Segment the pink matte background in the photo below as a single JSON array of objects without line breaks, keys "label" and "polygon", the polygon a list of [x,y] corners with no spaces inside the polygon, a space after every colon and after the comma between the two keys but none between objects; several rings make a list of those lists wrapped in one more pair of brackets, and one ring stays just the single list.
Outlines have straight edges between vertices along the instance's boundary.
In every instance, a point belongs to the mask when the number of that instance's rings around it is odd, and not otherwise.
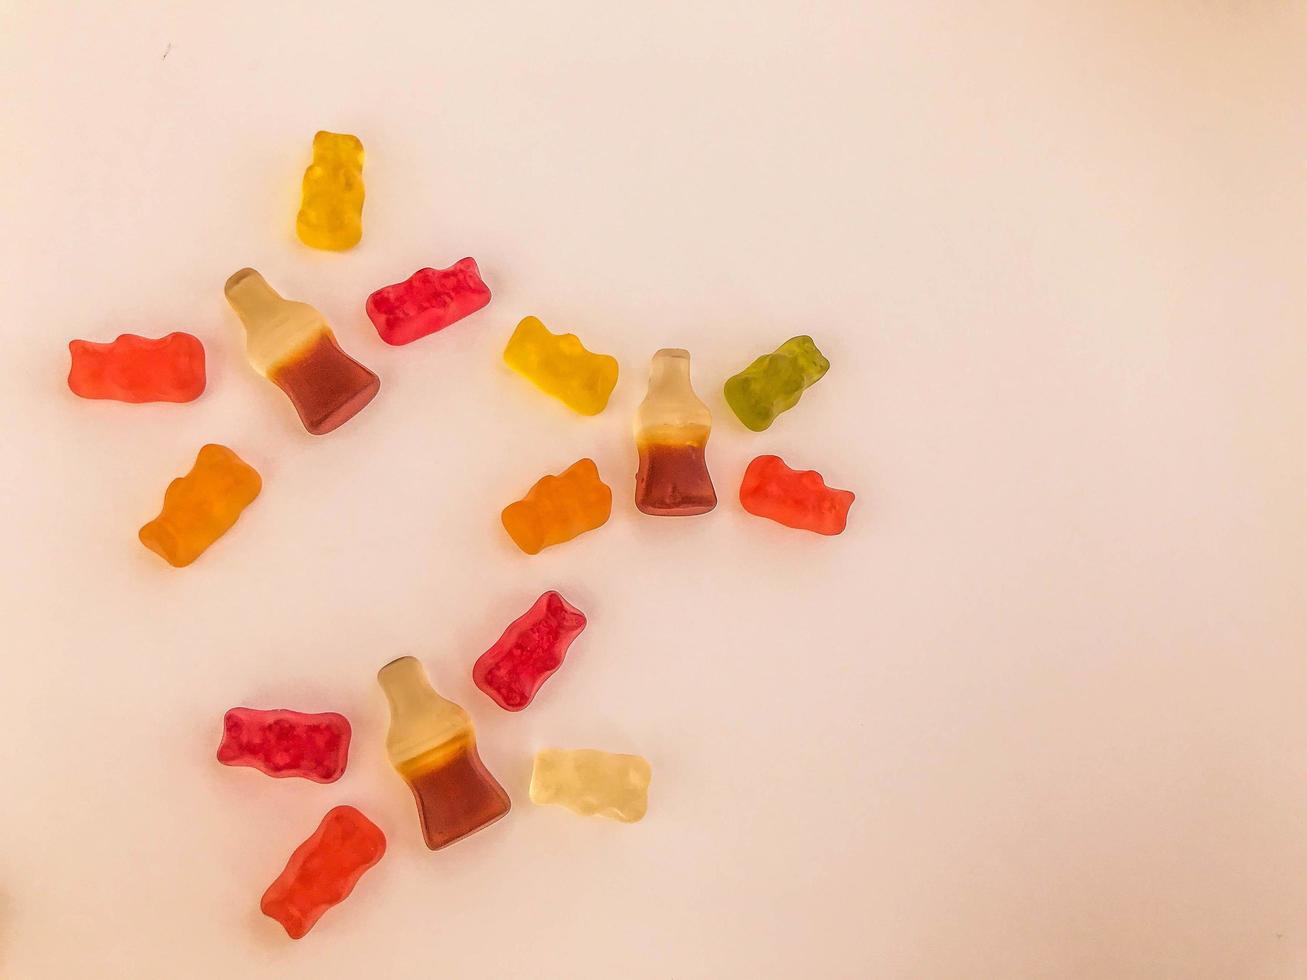
[{"label": "pink matte background", "polygon": [[[19,0],[0,15],[4,446],[2,579],[5,668],[0,690],[0,975],[17,978],[1057,978],[1277,980],[1307,973],[1307,7],[1167,0],[452,4],[50,4]],[[422,656],[439,688],[474,712],[484,755],[515,801],[508,821],[439,855],[424,851],[407,791],[380,756],[386,716],[374,671],[401,653]],[[327,314],[344,346],[384,376],[380,398],[345,429],[319,440],[303,434],[282,395],[248,369],[220,285],[244,264]],[[633,511],[630,423],[655,348],[691,348],[696,384],[717,419],[709,452],[722,503],[709,518],[659,523]],[[389,856],[298,945],[257,912],[259,894],[330,805],[356,803],[389,834]],[[209,349],[210,391],[195,405],[145,408],[79,401],[64,388],[67,339],[192,330]],[[230,444],[264,474],[264,496],[196,566],[176,572],[139,546],[134,533],[208,440]],[[342,710],[356,728],[350,770],[333,786],[271,780],[213,762],[223,710],[235,704]],[[543,589],[555,587],[587,613],[591,625],[528,711],[509,716],[472,688],[470,664]],[[649,818],[629,827],[529,805],[530,754],[548,744],[641,752],[655,769]],[[514,323],[529,312],[619,358],[623,374],[607,413],[583,420],[511,377],[497,357]],[[322,127],[361,134],[368,152],[365,239],[354,253],[318,254],[294,241],[293,220],[312,133]],[[484,312],[411,348],[387,349],[362,315],[368,291],[468,253],[477,257],[496,297]],[[500,507],[582,455],[593,455],[618,500],[607,528],[533,559],[517,554],[496,522]],[[733,499],[745,463],[772,451],[860,494],[847,535],[820,540],[748,517]],[[813,333],[834,367],[769,433],[749,434],[725,410],[719,383],[753,357],[799,332]]]}]

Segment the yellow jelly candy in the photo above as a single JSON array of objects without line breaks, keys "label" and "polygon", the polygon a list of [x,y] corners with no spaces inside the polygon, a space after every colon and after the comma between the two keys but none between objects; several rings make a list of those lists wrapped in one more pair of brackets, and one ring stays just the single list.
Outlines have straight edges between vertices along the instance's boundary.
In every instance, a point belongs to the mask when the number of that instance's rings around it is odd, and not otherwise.
[{"label": "yellow jelly candy", "polygon": [[574,334],[553,335],[535,316],[528,316],[519,323],[504,352],[504,360],[514,370],[528,379],[541,389],[583,415],[596,415],[605,409],[618,377],[618,362],[613,357],[588,351]]},{"label": "yellow jelly candy", "polygon": [[582,815],[598,815],[625,822],[638,822],[647,812],[647,794],[651,776],[651,765],[641,756],[609,753],[591,749],[566,750],[548,749],[536,753],[530,787],[530,799],[537,805],[555,804],[564,806]]},{"label": "yellow jelly candy", "polygon": [[214,542],[233,526],[242,512],[261,492],[261,478],[257,471],[246,463],[233,451],[221,445],[209,444],[202,447],[190,472],[170,483],[165,493],[163,507],[159,516],[142,527],[139,532],[140,541],[175,567],[188,566]]},{"label": "yellow jelly candy", "polygon": [[364,191],[362,176],[364,157],[362,142],[356,136],[320,131],[313,138],[313,162],[305,171],[302,186],[302,201],[296,224],[298,237],[307,246],[328,250],[347,250],[361,240]]}]

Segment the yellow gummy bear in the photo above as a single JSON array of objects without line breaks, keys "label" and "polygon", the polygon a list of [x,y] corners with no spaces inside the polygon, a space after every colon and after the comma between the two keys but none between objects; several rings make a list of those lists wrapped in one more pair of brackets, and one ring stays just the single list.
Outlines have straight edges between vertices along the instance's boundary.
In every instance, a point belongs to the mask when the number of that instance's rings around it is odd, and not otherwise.
[{"label": "yellow gummy bear", "polygon": [[202,447],[190,472],[172,481],[166,489],[161,514],[140,529],[139,538],[144,545],[159,554],[174,567],[188,566],[215,541],[234,525],[241,513],[260,493],[262,480],[258,472],[227,447],[210,443]]},{"label": "yellow gummy bear", "polygon": [[304,174],[302,186],[302,201],[296,224],[298,237],[307,246],[328,250],[346,250],[357,244],[362,237],[362,211],[364,200],[364,186],[362,178],[364,155],[362,143],[356,136],[320,131],[315,135],[313,143],[313,161]]},{"label": "yellow gummy bear", "polygon": [[539,805],[552,804],[562,805],[582,815],[598,815],[625,822],[637,822],[647,813],[647,793],[651,778],[651,765],[641,756],[609,753],[591,749],[566,750],[548,749],[536,753],[529,792],[532,802]]},{"label": "yellow gummy bear", "polygon": [[504,360],[514,370],[582,415],[596,415],[604,410],[618,378],[618,362],[613,357],[588,351],[574,334],[553,335],[535,316],[528,316],[518,324],[504,352]]}]

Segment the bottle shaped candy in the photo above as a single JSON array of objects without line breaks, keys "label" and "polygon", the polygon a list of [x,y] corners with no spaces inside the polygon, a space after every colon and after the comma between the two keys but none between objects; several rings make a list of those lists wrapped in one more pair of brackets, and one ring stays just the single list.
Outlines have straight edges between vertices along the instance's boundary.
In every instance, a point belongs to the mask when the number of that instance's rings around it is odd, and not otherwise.
[{"label": "bottle shaped candy", "polygon": [[648,392],[636,414],[635,435],[638,457],[635,491],[635,504],[642,513],[658,516],[690,516],[710,512],[716,505],[716,496],[706,463],[705,450],[711,427],[711,416],[707,407],[695,394],[690,382],[690,354],[683,349],[662,349],[654,355]]},{"label": "bottle shaped candy", "polygon": [[276,292],[256,270],[246,268],[234,273],[225,285],[225,295],[246,328],[247,356],[253,367],[283,390],[295,407],[306,429],[315,436],[330,432],[354,416],[371,401],[379,389],[379,377],[343,351],[321,313],[308,304],[286,300]]},{"label": "bottle shaped candy", "polygon": [[420,662],[412,657],[402,657],[382,667],[377,678],[390,704],[391,721],[385,746],[392,765],[408,783],[416,799],[422,830],[428,848],[438,850],[496,821],[507,813],[511,804],[506,792],[489,772],[478,755],[471,718],[463,708],[439,695],[432,687]]}]

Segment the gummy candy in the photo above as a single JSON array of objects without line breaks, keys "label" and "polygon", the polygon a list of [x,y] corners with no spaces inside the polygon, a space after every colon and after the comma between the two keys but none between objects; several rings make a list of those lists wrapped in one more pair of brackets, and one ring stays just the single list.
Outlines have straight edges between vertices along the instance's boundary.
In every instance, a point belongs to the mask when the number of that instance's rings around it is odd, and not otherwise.
[{"label": "gummy candy", "polygon": [[253,767],[270,776],[281,778],[297,776],[321,783],[329,783],[339,779],[345,769],[352,730],[347,719],[336,712],[304,713],[287,709],[264,710],[238,707],[227,710],[223,722],[223,737],[217,752],[217,760],[225,765]]},{"label": "gummy candy", "polygon": [[377,676],[390,705],[391,720],[386,742],[388,758],[410,787],[416,800],[424,839],[429,849],[438,850],[496,821],[510,810],[510,798],[486,768],[477,751],[474,730],[468,713],[458,705],[440,696],[432,687],[421,664],[413,657],[402,657],[382,667]]},{"label": "gummy candy", "polygon": [[260,911],[282,924],[291,939],[299,939],[308,933],[325,912],[348,897],[364,873],[380,861],[386,850],[386,840],[382,831],[356,808],[343,804],[330,810],[310,837],[296,848],[283,871],[263,894]]},{"label": "gummy candy", "polygon": [[820,474],[815,471],[795,471],[776,455],[762,455],[751,461],[745,472],[740,490],[740,501],[746,511],[793,528],[807,530],[826,535],[838,535],[845,530],[848,512],[855,498],[854,492],[827,487]]},{"label": "gummy candy", "polygon": [[717,500],[705,459],[705,449],[711,426],[711,416],[707,407],[694,393],[690,380],[690,354],[682,349],[662,349],[654,355],[648,392],[636,414],[635,435],[638,454],[635,494],[636,507],[644,513],[657,516],[688,516],[706,513],[715,507]]},{"label": "gummy candy", "polygon": [[225,285],[226,298],[246,327],[247,357],[255,369],[281,388],[290,399],[308,432],[317,435],[332,431],[363,409],[379,391],[379,377],[344,352],[337,344],[333,332],[319,312],[307,304],[283,299],[256,270],[245,268],[232,275]]},{"label": "gummy candy", "polygon": [[472,674],[475,685],[505,710],[520,711],[530,703],[543,684],[561,665],[571,644],[586,627],[586,617],[554,590],[540,596],[528,611],[508,626],[499,640],[475,662]]},{"label": "gummy candy", "polygon": [[468,257],[443,270],[428,268],[420,269],[404,282],[383,287],[369,295],[366,304],[366,311],[382,340],[391,345],[403,345],[438,331],[486,306],[491,298],[490,291],[482,280],[475,259]]},{"label": "gummy candy", "polygon": [[364,186],[362,178],[364,155],[362,143],[356,136],[319,131],[313,139],[313,161],[304,174],[302,186],[302,204],[297,216],[297,234],[302,242],[311,247],[328,250],[346,250],[357,244],[362,237],[362,211],[364,200]]},{"label": "gummy candy", "polygon": [[538,554],[543,548],[565,542],[585,532],[601,527],[611,516],[612,490],[601,481],[595,463],[590,458],[582,458],[557,476],[547,475],[536,482],[524,497],[505,508],[501,516],[504,527],[521,550],[530,555]]},{"label": "gummy candy", "polygon": [[81,340],[70,341],[71,367],[68,379],[69,388],[80,397],[91,399],[108,399],[132,403],[159,402],[189,402],[199,397],[206,385],[204,348],[196,337],[182,332],[173,332],[157,340],[125,333],[110,343],[97,343]]},{"label": "gummy candy", "polygon": [[618,362],[612,356],[589,352],[574,334],[553,335],[535,316],[527,316],[518,324],[504,352],[504,359],[509,366],[548,394],[562,401],[581,415],[595,415],[603,411],[616,384],[618,373]]},{"label": "gummy candy", "polygon": [[637,755],[614,754],[592,749],[565,750],[547,749],[536,753],[530,787],[530,799],[537,805],[558,804],[584,816],[597,815],[625,822],[638,822],[647,813],[647,793],[652,770],[647,760]]},{"label": "gummy candy", "polygon": [[139,540],[175,567],[187,566],[236,523],[241,513],[260,493],[262,482],[258,472],[231,450],[221,445],[207,444],[199,451],[194,467],[184,476],[173,480],[165,491],[162,513],[139,530]]},{"label": "gummy candy", "polygon": [[760,356],[746,368],[726,381],[724,387],[726,401],[743,424],[751,430],[762,431],[768,428],[778,415],[795,406],[804,391],[823,377],[831,365],[809,336],[798,336],[788,340],[770,354]]}]

